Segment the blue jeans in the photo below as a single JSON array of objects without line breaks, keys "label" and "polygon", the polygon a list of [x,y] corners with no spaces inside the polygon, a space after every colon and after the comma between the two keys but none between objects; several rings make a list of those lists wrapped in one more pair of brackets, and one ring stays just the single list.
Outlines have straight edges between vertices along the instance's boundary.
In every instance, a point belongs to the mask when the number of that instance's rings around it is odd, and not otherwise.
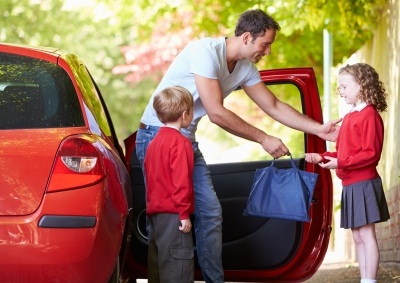
[{"label": "blue jeans", "polygon": [[[199,148],[197,142],[193,142],[193,147],[195,156],[193,178],[194,185],[195,207],[194,213],[195,217],[194,225],[196,240],[196,246],[198,259],[205,282],[210,283],[219,283],[224,282],[224,273],[222,265],[222,209],[213,187],[209,169]],[[143,164],[144,158],[148,144],[154,137],[158,131],[159,127],[153,126],[147,126],[147,129],[138,129],[136,140],[136,153],[144,174]]]}]

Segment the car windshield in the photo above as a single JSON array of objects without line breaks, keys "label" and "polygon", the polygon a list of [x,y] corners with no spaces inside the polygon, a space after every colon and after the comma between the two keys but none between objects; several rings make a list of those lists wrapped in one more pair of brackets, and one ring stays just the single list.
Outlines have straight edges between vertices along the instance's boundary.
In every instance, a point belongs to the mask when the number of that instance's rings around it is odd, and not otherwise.
[{"label": "car windshield", "polygon": [[67,127],[76,127],[85,125],[83,116],[76,92],[72,82],[67,73],[58,65],[42,60],[14,54],[0,53],[0,129],[23,129],[44,128]]}]

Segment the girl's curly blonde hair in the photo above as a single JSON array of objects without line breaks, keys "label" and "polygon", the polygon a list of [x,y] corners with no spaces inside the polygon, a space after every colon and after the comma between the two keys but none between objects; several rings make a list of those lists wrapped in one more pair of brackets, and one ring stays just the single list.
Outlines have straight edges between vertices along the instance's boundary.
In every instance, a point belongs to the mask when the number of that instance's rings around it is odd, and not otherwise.
[{"label": "girl's curly blonde hair", "polygon": [[367,103],[375,106],[378,112],[386,111],[387,107],[387,93],[382,82],[380,81],[379,76],[375,69],[369,65],[364,63],[357,63],[352,65],[347,65],[343,67],[339,71],[339,75],[343,74],[347,74],[352,76],[360,86],[359,96],[361,100]]}]

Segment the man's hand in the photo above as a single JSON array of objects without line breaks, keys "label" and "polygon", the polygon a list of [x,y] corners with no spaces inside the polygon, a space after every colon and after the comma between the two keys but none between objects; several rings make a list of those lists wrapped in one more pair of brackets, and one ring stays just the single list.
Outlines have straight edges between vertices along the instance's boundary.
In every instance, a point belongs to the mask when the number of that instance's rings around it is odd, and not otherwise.
[{"label": "man's hand", "polygon": [[192,226],[191,223],[190,219],[184,219],[186,220],[181,220],[181,226],[179,226],[179,230],[180,230],[185,233],[191,232],[190,231]]},{"label": "man's hand", "polygon": [[336,141],[338,136],[340,127],[336,125],[343,120],[340,118],[338,119],[329,121],[321,126],[320,128],[320,132],[318,134],[319,137],[325,140],[330,141]]},{"label": "man's hand", "polygon": [[337,158],[331,157],[329,156],[325,156],[325,159],[330,161],[327,162],[325,163],[322,162],[318,164],[323,168],[328,169],[336,169],[337,167]]},{"label": "man's hand", "polygon": [[288,149],[283,143],[280,139],[272,136],[266,135],[266,137],[262,140],[261,145],[265,151],[267,151],[274,159],[281,157],[285,155],[290,155],[290,153]]}]

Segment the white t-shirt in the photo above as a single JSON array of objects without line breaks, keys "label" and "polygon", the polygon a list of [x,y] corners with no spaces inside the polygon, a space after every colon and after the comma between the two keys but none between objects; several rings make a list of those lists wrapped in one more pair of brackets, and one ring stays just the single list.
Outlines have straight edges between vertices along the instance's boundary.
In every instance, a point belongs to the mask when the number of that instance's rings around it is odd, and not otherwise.
[{"label": "white t-shirt", "polygon": [[147,106],[141,119],[141,122],[147,125],[159,126],[163,125],[157,117],[153,107],[153,97],[162,90],[171,86],[181,86],[186,88],[192,93],[194,100],[194,113],[191,125],[186,129],[181,129],[181,132],[191,140],[194,141],[198,122],[206,113],[205,109],[200,99],[195,83],[194,74],[208,78],[214,79],[218,79],[224,98],[240,86],[242,85],[249,86],[253,85],[261,81],[258,71],[251,61],[244,59],[237,61],[235,68],[231,74],[228,70],[226,56],[226,43],[225,38],[205,38],[189,43],[176,57],[153,94]]}]

